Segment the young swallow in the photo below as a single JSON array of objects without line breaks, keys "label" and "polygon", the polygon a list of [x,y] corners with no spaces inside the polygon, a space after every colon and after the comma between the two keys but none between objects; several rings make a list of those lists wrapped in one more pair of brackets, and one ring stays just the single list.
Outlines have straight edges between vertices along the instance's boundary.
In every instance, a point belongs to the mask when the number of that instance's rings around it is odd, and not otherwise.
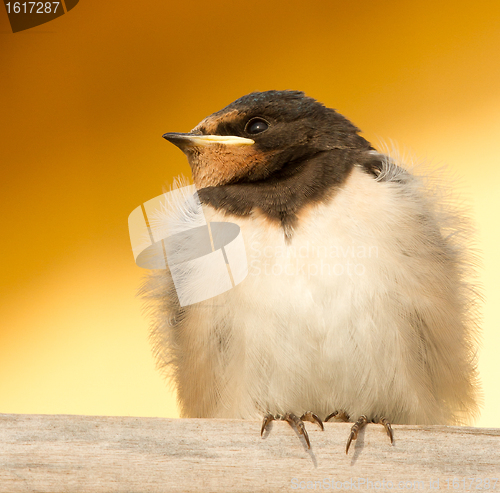
[{"label": "young swallow", "polygon": [[477,313],[478,294],[469,280],[475,262],[467,248],[468,231],[462,216],[444,201],[425,178],[414,175],[395,159],[378,152],[344,116],[298,91],[271,91],[250,93],[204,119],[190,133],[167,133],[162,136],[185,152],[207,221],[236,223],[241,228],[250,272],[244,281],[217,297],[181,308],[168,269],[155,271],[143,287],[143,294],[154,309],[153,342],[158,360],[174,379],[182,417],[264,419],[261,433],[272,419],[285,419],[296,427],[310,446],[304,421],[316,422],[323,428],[322,419],[335,418],[353,422],[345,452],[367,422],[381,423],[393,442],[391,424],[465,424],[477,416],[479,384],[476,367]]}]

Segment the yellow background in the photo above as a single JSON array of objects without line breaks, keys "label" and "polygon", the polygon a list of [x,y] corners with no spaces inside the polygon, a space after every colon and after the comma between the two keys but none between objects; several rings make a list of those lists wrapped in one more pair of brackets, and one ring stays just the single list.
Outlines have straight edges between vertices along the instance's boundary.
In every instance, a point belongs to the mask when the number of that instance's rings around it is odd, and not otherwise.
[{"label": "yellow background", "polygon": [[184,155],[160,137],[165,131],[187,131],[206,116],[252,90],[299,89],[342,112],[364,131],[370,141],[391,140],[438,165],[447,164],[452,174],[459,176],[460,194],[466,198],[479,230],[478,244],[483,253],[481,276],[485,294],[483,342],[479,360],[486,401],[478,425],[500,427],[500,289],[499,232],[500,186],[500,2],[456,1],[286,1],[114,1],[82,0],[73,10],[52,22],[12,35],[5,12],[0,6],[0,129],[2,261],[0,303],[0,412],[160,416],[177,417],[174,393],[168,390],[155,368],[148,340],[148,322],[135,295],[144,271],[133,263],[126,220],[133,208],[161,193],[163,186],[179,173],[190,174]]}]

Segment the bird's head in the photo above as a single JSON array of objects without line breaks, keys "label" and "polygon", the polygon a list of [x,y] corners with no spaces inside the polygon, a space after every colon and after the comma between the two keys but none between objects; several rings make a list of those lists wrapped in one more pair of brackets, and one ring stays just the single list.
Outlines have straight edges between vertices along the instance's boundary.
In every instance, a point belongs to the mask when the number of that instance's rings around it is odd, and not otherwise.
[{"label": "bird's head", "polygon": [[167,133],[162,136],[177,146],[187,155],[192,170],[194,182],[198,189],[229,184],[257,182],[278,174],[287,174],[287,168],[293,168],[321,153],[338,149],[358,149],[365,152],[371,149],[370,144],[358,134],[359,130],[342,115],[298,91],[268,91],[248,94],[206,118],[189,133]]}]

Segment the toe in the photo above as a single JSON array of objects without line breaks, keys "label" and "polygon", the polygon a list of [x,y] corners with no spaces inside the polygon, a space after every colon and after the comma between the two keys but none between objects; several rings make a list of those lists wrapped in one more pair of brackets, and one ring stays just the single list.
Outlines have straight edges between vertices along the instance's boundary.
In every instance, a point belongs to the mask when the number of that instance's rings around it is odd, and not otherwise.
[{"label": "toe", "polygon": [[264,416],[261,429],[261,437],[269,423],[275,419],[275,417],[270,413],[268,413]]}]

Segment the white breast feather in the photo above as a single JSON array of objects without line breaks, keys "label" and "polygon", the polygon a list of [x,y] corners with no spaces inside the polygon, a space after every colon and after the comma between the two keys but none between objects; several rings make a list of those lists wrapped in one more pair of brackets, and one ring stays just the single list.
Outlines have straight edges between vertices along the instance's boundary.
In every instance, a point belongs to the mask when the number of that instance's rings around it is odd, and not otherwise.
[{"label": "white breast feather", "polygon": [[[148,301],[154,322],[152,337],[158,362],[176,385],[182,417],[260,418],[266,412],[277,413],[313,411],[321,417],[335,410],[344,410],[354,421],[361,415],[385,417],[392,423],[419,424],[465,424],[477,415],[476,334],[475,291],[468,282],[473,262],[466,247],[468,231],[466,222],[424,178],[417,178],[388,159],[378,180],[356,167],[340,190],[329,202],[313,206],[302,212],[291,242],[286,244],[282,229],[255,210],[249,217],[230,216],[206,206],[202,207],[207,221],[231,221],[241,226],[250,273],[240,285],[214,298],[180,309],[167,271],[154,271],[140,291]],[[198,221],[187,213],[180,221]]]}]

